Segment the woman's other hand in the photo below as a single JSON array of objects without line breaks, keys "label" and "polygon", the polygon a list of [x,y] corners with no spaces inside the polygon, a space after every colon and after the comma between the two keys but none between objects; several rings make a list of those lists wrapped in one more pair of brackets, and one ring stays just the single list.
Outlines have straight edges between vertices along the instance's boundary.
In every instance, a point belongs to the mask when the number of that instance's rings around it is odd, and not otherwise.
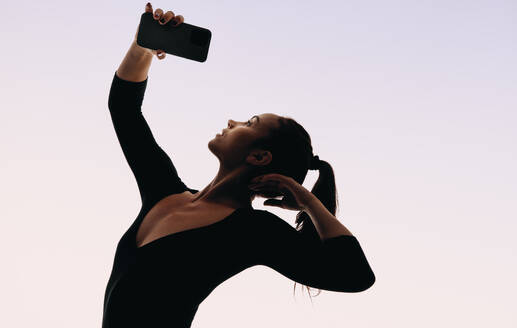
[{"label": "woman's other hand", "polygon": [[265,205],[274,206],[290,210],[297,210],[304,211],[310,202],[315,196],[308,190],[297,182],[292,178],[284,175],[272,173],[259,176],[251,180],[250,189],[255,191],[258,196],[269,198],[279,194],[283,195],[283,199],[267,199],[263,204]]}]

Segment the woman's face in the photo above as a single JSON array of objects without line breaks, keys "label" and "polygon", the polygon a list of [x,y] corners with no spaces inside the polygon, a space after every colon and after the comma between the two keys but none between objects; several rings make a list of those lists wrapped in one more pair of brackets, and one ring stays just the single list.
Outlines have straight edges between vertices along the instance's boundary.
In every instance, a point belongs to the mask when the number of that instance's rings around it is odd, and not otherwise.
[{"label": "woman's face", "polygon": [[218,157],[222,165],[231,169],[243,164],[245,159],[254,149],[249,148],[252,143],[259,138],[266,136],[271,128],[277,127],[280,116],[270,113],[263,113],[265,114],[255,115],[244,121],[240,121],[228,120],[228,126],[218,135],[208,142],[208,146],[211,152]]}]

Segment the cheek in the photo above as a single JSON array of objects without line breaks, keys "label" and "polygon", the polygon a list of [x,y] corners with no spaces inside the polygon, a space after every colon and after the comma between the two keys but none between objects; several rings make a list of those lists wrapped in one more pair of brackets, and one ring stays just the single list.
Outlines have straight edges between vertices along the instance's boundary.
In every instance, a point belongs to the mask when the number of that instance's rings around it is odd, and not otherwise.
[{"label": "cheek", "polygon": [[253,136],[249,134],[239,133],[235,133],[233,134],[224,136],[221,140],[222,146],[226,151],[224,152],[233,153],[232,157],[240,157],[243,155],[247,155],[247,153],[251,144],[254,140]]},{"label": "cheek", "polygon": [[249,141],[251,137],[249,133],[245,133],[245,131],[232,131],[234,132],[228,134],[223,137],[224,141],[231,145],[232,147],[241,148],[246,145],[249,144]]},{"label": "cheek", "polygon": [[244,145],[244,140],[243,136],[237,134],[233,134],[231,135],[227,135],[221,138],[223,139],[221,140],[224,145],[224,147],[230,151],[236,152],[240,152],[242,149]]}]

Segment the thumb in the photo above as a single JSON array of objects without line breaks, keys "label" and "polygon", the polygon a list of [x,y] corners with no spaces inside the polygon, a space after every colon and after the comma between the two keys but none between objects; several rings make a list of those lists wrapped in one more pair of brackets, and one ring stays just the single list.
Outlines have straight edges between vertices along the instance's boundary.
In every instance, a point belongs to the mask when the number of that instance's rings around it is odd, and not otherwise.
[{"label": "thumb", "polygon": [[268,200],[264,201],[263,205],[268,206],[274,206],[281,207],[282,202],[281,200],[273,199],[266,199]]}]

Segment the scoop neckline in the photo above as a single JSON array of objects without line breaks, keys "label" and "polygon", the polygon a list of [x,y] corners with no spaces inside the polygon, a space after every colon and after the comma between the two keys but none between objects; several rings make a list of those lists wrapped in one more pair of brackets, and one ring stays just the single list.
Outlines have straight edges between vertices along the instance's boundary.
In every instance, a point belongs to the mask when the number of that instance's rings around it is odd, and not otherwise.
[{"label": "scoop neckline", "polygon": [[[158,238],[139,247],[136,242],[136,232],[133,236],[133,245],[136,250],[141,250],[149,248],[165,240],[167,240],[177,236],[177,235],[181,235],[187,233],[211,228],[228,221],[232,217],[240,210],[246,210],[251,208],[249,207],[240,207],[235,209],[228,215],[222,219],[206,225],[189,229],[179,231],[171,233]],[[139,222],[135,230],[137,231],[142,222]]]}]

